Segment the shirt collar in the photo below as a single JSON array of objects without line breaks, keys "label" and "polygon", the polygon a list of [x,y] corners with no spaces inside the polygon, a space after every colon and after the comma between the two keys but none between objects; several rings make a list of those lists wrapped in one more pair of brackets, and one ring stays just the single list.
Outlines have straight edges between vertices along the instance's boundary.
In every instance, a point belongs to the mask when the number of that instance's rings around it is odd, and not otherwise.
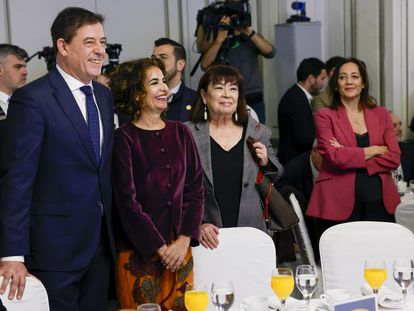
[{"label": "shirt collar", "polygon": [[172,94],[176,94],[179,90],[180,87],[182,83],[182,81],[180,81],[178,85],[171,89],[170,88],[170,93]]},{"label": "shirt collar", "polygon": [[8,105],[9,97],[11,97],[7,94],[1,91],[0,92],[0,105],[5,114],[7,115]]},{"label": "shirt collar", "polygon": [[[85,85],[85,83],[82,82],[78,80],[64,71],[59,65],[56,65],[56,67],[59,73],[60,73],[72,92],[76,90],[79,90],[79,88]],[[86,84],[92,87],[93,90],[92,80],[89,84]]]},{"label": "shirt collar", "polygon": [[296,83],[298,87],[300,87],[302,89],[306,96],[309,102],[311,102],[313,98],[313,96],[303,87],[298,83]]}]

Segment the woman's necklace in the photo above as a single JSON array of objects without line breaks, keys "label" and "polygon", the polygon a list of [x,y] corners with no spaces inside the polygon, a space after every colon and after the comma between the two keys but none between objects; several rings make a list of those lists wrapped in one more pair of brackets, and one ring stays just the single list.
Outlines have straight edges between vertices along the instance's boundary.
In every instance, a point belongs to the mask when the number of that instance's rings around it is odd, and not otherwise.
[{"label": "woman's necklace", "polygon": [[348,113],[348,117],[352,123],[357,124],[355,125],[360,125],[362,120],[362,113],[360,112],[356,112],[358,113]]},{"label": "woman's necklace", "polygon": [[210,133],[213,138],[224,150],[228,151],[234,147],[240,140],[242,136],[243,132],[243,130],[235,127],[235,131],[231,131],[230,133],[219,133],[215,130],[210,130]]}]

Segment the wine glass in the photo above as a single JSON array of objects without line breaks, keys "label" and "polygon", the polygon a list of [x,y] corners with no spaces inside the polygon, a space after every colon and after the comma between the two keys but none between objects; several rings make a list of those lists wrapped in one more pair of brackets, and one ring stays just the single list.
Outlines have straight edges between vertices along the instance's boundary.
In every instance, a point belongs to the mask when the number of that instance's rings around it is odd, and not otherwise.
[{"label": "wine glass", "polygon": [[217,280],[212,283],[211,293],[212,295],[212,301],[216,308],[220,311],[227,311],[232,305],[234,301],[234,290],[232,282],[228,280]]},{"label": "wine glass", "polygon": [[203,311],[207,308],[208,302],[208,294],[206,285],[204,283],[200,283],[196,284],[194,283],[190,283],[186,285],[184,300],[185,306],[188,311]]},{"label": "wine glass", "polygon": [[397,186],[399,181],[402,180],[402,175],[399,169],[396,169],[391,172],[392,174],[393,179],[396,186]]},{"label": "wine glass", "polygon": [[300,292],[302,293],[303,297],[306,301],[307,309],[310,310],[310,301],[313,294],[317,287],[318,280],[318,276],[315,268],[311,265],[298,265],[296,271],[296,285]]},{"label": "wine glass", "polygon": [[161,306],[155,303],[144,303],[146,304],[142,304],[137,307],[137,311],[161,311]]},{"label": "wine glass", "polygon": [[409,187],[411,195],[412,194],[414,194],[414,180],[410,180],[409,183]]},{"label": "wine glass", "polygon": [[272,271],[271,282],[271,287],[275,294],[279,299],[281,303],[281,311],[285,310],[285,302],[292,292],[294,288],[294,280],[292,270],[289,268],[277,268]]},{"label": "wine glass", "polygon": [[413,260],[409,259],[395,259],[393,263],[393,277],[401,289],[402,291],[404,308],[406,308],[407,294],[407,289],[411,284],[414,280],[414,264]]},{"label": "wine glass", "polygon": [[370,260],[365,260],[364,271],[364,275],[365,279],[371,287],[373,291],[373,293],[377,295],[379,289],[385,281],[386,279],[386,267],[385,262],[384,260],[372,259],[368,259]]}]

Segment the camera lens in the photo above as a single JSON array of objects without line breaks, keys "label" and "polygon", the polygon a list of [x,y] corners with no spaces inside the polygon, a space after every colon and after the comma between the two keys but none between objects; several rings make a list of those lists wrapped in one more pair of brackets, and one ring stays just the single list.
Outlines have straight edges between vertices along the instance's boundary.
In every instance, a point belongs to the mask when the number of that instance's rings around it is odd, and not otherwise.
[{"label": "camera lens", "polygon": [[292,8],[292,9],[300,11],[304,9],[305,7],[305,3],[303,2],[302,2],[297,1],[293,2],[291,6]]}]

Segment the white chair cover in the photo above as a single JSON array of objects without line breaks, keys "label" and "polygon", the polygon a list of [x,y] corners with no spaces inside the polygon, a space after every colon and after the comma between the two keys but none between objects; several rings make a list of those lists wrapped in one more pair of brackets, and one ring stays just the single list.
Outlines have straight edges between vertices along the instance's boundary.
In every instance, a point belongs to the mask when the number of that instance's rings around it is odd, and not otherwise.
[{"label": "white chair cover", "polygon": [[[26,286],[21,300],[14,299],[10,301],[7,297],[10,289],[10,284],[8,285],[4,294],[0,295],[3,305],[6,307],[7,311],[49,311],[49,305],[48,296],[46,290],[41,281],[33,276],[26,277]],[[0,285],[1,283],[4,277],[0,277]]]},{"label": "white chair cover", "polygon": [[408,194],[409,198],[404,200],[398,205],[396,210],[395,213],[395,218],[397,223],[402,225],[407,228],[413,232],[414,232],[414,195],[410,194]]},{"label": "white chair cover", "polygon": [[298,201],[293,193],[288,197],[299,219],[299,223],[295,225],[292,229],[294,234],[295,240],[298,245],[301,256],[302,262],[304,264],[310,264],[316,267],[316,263],[312,246],[307,228],[303,214],[300,206]]},{"label": "white chair cover", "polygon": [[[214,280],[227,279],[233,282],[235,293],[235,298],[232,309],[237,309],[244,298],[252,295],[271,296],[273,293],[270,286],[271,271],[276,267],[276,254],[274,244],[271,238],[265,233],[257,229],[248,227],[239,227],[237,228],[226,228],[220,229],[219,238],[219,245],[217,249],[212,250],[199,246],[192,249],[194,261],[194,279],[195,283],[202,282],[208,286],[208,290],[211,291],[211,285]],[[214,305],[210,302],[207,310],[215,310]]]},{"label": "white chair cover", "polygon": [[389,288],[397,292],[400,291],[392,276],[392,268],[393,260],[397,258],[414,258],[414,236],[412,232],[400,225],[394,223],[361,221],[341,224],[332,227],[326,230],[322,235],[320,241],[320,252],[324,291],[331,289],[339,288],[348,290],[355,295],[360,294],[360,287],[366,283],[364,276],[364,261],[369,258],[380,259],[384,259],[386,263],[387,273],[387,278],[384,285]]}]

